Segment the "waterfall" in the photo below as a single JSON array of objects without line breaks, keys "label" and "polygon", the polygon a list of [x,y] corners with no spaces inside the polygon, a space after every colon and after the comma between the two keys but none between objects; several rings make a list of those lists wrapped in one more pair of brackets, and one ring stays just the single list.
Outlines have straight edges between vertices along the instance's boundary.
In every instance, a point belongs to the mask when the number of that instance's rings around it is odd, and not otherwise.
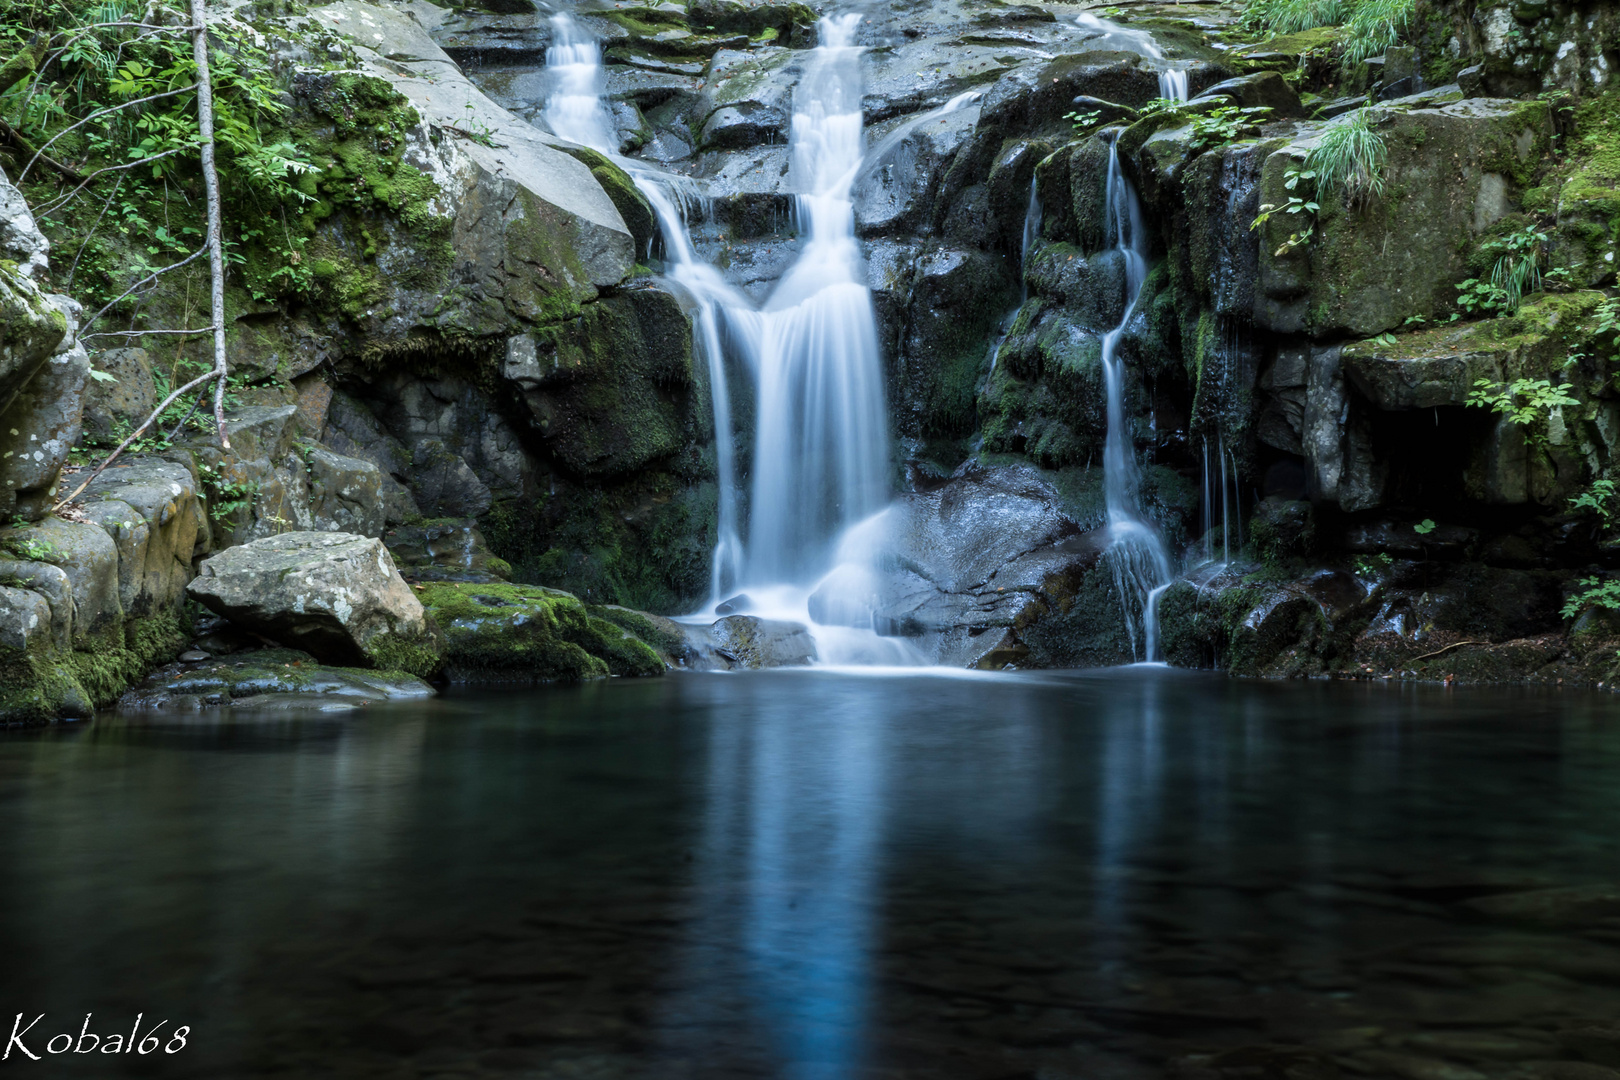
[{"label": "waterfall", "polygon": [[797,190],[797,214],[806,245],[768,300],[760,319],[758,406],[746,574],[753,585],[808,584],[827,571],[840,535],[880,510],[888,501],[888,427],[875,315],[856,238],[852,188],[863,159],[861,49],[852,43],[860,14],[823,18],[819,41],[795,94],[790,143],[790,181]]},{"label": "waterfall", "polygon": [[[888,424],[875,313],[856,236],[853,188],[865,160],[860,47],[853,44],[859,13],[824,18],[794,99],[789,172],[803,248],[763,306],[757,307],[694,251],[685,214],[690,183],[616,155],[657,214],[665,250],[665,276],[694,301],[694,347],[707,372],[713,401],[719,489],[718,534],[712,565],[710,615],[731,599],[728,610],[810,622],[824,661],[914,663],[920,659],[908,642],[878,638],[872,628],[879,554],[886,540],[882,512],[890,501]],[[601,101],[600,49],[564,15],[553,20],[556,43],[547,58],[558,70],[544,116],[558,135],[602,150],[612,126]],[[756,397],[753,466],[746,504],[735,449],[729,378],[740,370],[753,378]],[[959,96],[931,115],[955,111],[980,95],[976,90]]]},{"label": "waterfall", "polygon": [[547,125],[559,137],[610,154],[617,153],[619,146],[612,121],[602,99],[603,89],[600,48],[596,39],[580,28],[567,13],[559,13],[551,19],[553,41],[546,54],[546,66],[554,82],[542,115]]},{"label": "waterfall", "polygon": [[[1139,476],[1124,406],[1125,371],[1117,349],[1135,311],[1146,276],[1149,241],[1137,196],[1120,166],[1117,134],[1110,144],[1105,201],[1117,249],[1126,265],[1126,309],[1119,325],[1102,337],[1102,360],[1105,387],[1107,430],[1104,449],[1104,486],[1110,542],[1105,557],[1111,566],[1133,654],[1151,663],[1158,660],[1156,607],[1159,597],[1173,578],[1169,555],[1156,529],[1144,518],[1138,500]],[[1161,72],[1161,90],[1186,96],[1186,72]],[[1124,40],[1138,45],[1137,31],[1126,31],[1089,16],[1109,34],[1127,35]],[[1149,36],[1143,54],[1163,58]]]}]

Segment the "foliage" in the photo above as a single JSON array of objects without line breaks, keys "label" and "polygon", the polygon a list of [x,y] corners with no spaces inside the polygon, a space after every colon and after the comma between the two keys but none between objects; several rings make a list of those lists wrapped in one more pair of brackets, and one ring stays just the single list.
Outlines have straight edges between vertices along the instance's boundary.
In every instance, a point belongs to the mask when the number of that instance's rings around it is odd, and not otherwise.
[{"label": "foliage", "polygon": [[1572,508],[1576,510],[1589,511],[1598,517],[1605,527],[1611,522],[1617,492],[1615,481],[1601,479],[1596,481],[1585,491],[1569,500]]},{"label": "foliage", "polygon": [[1597,323],[1593,334],[1597,337],[1609,337],[1611,351],[1610,360],[1620,361],[1620,297],[1607,297],[1596,310]]},{"label": "foliage", "polygon": [[1160,97],[1149,100],[1138,111],[1138,119],[1145,119],[1157,116],[1176,114],[1187,104],[1174,98]]},{"label": "foliage", "polygon": [[1579,400],[1568,393],[1575,388],[1567,382],[1554,387],[1549,379],[1519,378],[1504,386],[1487,379],[1477,379],[1465,402],[1466,406],[1488,408],[1493,412],[1503,415],[1512,423],[1522,426],[1530,426],[1545,418],[1552,409],[1579,404]]},{"label": "foliage", "polygon": [[1495,258],[1488,279],[1470,278],[1458,284],[1458,304],[1472,315],[1511,314],[1517,311],[1525,296],[1540,291],[1543,286],[1542,266],[1545,261],[1545,246],[1550,238],[1533,224],[1481,245],[1481,255],[1487,259]]},{"label": "foliage", "polygon": [[1263,106],[1248,107],[1228,106],[1217,108],[1209,112],[1192,116],[1189,122],[1193,135],[1192,148],[1196,152],[1222,146],[1257,133],[1258,126],[1273,109]]},{"label": "foliage", "polygon": [[1316,145],[1306,156],[1305,169],[1314,173],[1318,192],[1339,191],[1350,205],[1359,205],[1384,192],[1388,150],[1385,138],[1374,126],[1375,118],[1372,109],[1364,107],[1355,111],[1344,122],[1329,126]]},{"label": "foliage", "polygon": [[1316,217],[1321,205],[1313,198],[1309,198],[1302,194],[1292,194],[1297,191],[1310,192],[1317,175],[1313,170],[1290,167],[1285,174],[1284,188],[1291,193],[1284,204],[1265,203],[1258,208],[1260,212],[1251,224],[1251,230],[1260,228],[1277,212],[1296,216],[1301,224],[1274,252],[1274,257],[1281,258],[1290,251],[1309,242],[1314,236]]},{"label": "foliage", "polygon": [[1092,129],[1098,124],[1101,114],[1098,110],[1085,111],[1087,112],[1072,111],[1064,115],[1064,119],[1069,120],[1077,133],[1083,133]]},{"label": "foliage", "polygon": [[1342,64],[1347,69],[1368,58],[1382,54],[1389,46],[1396,44],[1414,16],[1415,0],[1254,0],[1246,8],[1240,24],[1248,30],[1274,36],[1289,34],[1324,26],[1343,26],[1346,30],[1340,41]]},{"label": "foliage", "polygon": [[1426,536],[1431,533],[1437,528],[1437,525],[1432,519],[1426,518],[1413,526],[1415,532],[1420,536]]},{"label": "foliage", "polygon": [[1562,617],[1566,619],[1574,618],[1589,608],[1620,612],[1620,579],[1605,580],[1594,576],[1581,579],[1579,583],[1580,589],[1565,602],[1561,611]]}]

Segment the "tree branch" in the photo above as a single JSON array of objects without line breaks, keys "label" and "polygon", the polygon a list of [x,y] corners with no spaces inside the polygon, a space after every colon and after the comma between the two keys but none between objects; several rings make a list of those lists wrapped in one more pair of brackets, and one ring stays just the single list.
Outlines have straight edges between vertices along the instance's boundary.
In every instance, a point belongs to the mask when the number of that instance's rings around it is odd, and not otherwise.
[{"label": "tree branch", "polygon": [[[97,110],[59,132],[39,148],[34,157],[21,172],[16,183],[21,184],[36,161],[44,155],[44,151],[57,140],[98,117],[148,102],[182,94],[197,88],[197,83],[172,90],[162,92]],[[75,174],[74,179],[80,178]]]},{"label": "tree branch", "polygon": [[196,86],[201,164],[205,188],[210,260],[212,317],[215,356],[213,373],[216,377],[214,405],[215,420],[222,447],[229,451],[230,445],[225,425],[224,402],[227,369],[225,331],[224,270],[219,182],[215,162],[214,121],[204,0],[190,0],[194,38],[194,53],[197,76]]}]

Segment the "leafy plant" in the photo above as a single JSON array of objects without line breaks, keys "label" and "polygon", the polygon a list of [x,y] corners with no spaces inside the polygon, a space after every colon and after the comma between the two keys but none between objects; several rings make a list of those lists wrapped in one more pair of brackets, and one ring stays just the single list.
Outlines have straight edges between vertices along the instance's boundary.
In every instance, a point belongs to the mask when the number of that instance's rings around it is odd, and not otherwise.
[{"label": "leafy plant", "polygon": [[1371,109],[1364,107],[1355,111],[1343,122],[1328,127],[1305,158],[1305,169],[1315,173],[1317,192],[1339,191],[1350,205],[1363,205],[1371,198],[1383,194],[1388,153],[1386,138],[1375,128],[1375,116]]},{"label": "leafy plant", "polygon": [[1193,116],[1190,121],[1193,149],[1198,152],[1230,143],[1257,133],[1259,124],[1274,110],[1265,106],[1223,106],[1203,114]]},{"label": "leafy plant", "polygon": [[1069,120],[1076,132],[1085,132],[1090,130],[1098,124],[1102,112],[1095,110],[1085,112],[1073,111],[1065,114],[1064,119]]},{"label": "leafy plant", "polygon": [[1561,611],[1562,618],[1569,619],[1576,617],[1589,608],[1620,612],[1620,579],[1605,580],[1594,576],[1581,579],[1579,583],[1580,589],[1565,602]]},{"label": "leafy plant", "polygon": [[1277,36],[1328,26],[1345,26],[1339,45],[1343,67],[1347,69],[1370,57],[1379,55],[1396,42],[1413,18],[1415,0],[1254,0],[1247,7],[1239,25],[1247,29]]},{"label": "leafy plant", "polygon": [[1524,295],[1541,290],[1542,283],[1541,266],[1548,237],[1533,226],[1530,226],[1485,246],[1487,251],[1494,249],[1501,252],[1494,265],[1491,276],[1491,285],[1502,291],[1509,312],[1516,311]]},{"label": "leafy plant", "polygon": [[1504,386],[1487,379],[1477,379],[1467,398],[1465,406],[1488,408],[1493,412],[1504,416],[1512,423],[1523,426],[1529,426],[1541,420],[1555,408],[1580,404],[1579,400],[1568,393],[1575,388],[1568,382],[1554,387],[1549,379],[1519,378]]},{"label": "leafy plant", "polygon": [[1611,523],[1616,495],[1616,485],[1612,480],[1602,479],[1593,482],[1588,489],[1569,500],[1571,507],[1579,511],[1588,511],[1597,516],[1605,527]]},{"label": "leafy plant", "polygon": [[1413,526],[1414,531],[1420,536],[1426,536],[1431,533],[1437,528],[1437,524],[1431,519],[1426,518]]},{"label": "leafy plant", "polygon": [[[1314,235],[1316,215],[1320,208],[1319,203],[1303,194],[1291,194],[1297,190],[1309,191],[1317,175],[1313,170],[1291,167],[1285,173],[1284,188],[1291,193],[1284,204],[1265,203],[1258,208],[1260,212],[1251,224],[1251,230],[1261,228],[1275,213],[1284,213],[1298,217],[1301,225],[1274,251],[1274,257],[1280,258],[1295,248],[1306,244]],[[1300,184],[1308,185],[1300,190]]]},{"label": "leafy plant", "polygon": [[1173,98],[1159,97],[1148,101],[1137,111],[1139,119],[1145,119],[1151,117],[1178,113],[1183,109],[1186,103]]}]

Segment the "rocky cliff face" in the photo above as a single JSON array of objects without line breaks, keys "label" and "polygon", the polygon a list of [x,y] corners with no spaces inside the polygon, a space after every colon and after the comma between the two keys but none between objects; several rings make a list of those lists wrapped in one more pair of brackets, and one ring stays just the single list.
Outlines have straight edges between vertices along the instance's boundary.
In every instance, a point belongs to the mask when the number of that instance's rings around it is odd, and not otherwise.
[{"label": "rocky cliff face", "polygon": [[[1402,44],[1361,65],[1340,64],[1336,28],[1259,40],[1229,5],[1161,6],[1104,23],[1074,5],[947,1],[873,9],[864,23],[868,153],[856,182],[856,219],[883,338],[901,495],[888,523],[897,557],[876,622],[947,663],[994,667],[1125,663],[1142,655],[1108,551],[1101,460],[1105,435],[1103,340],[1127,315],[1127,269],[1104,193],[1111,167],[1130,181],[1152,236],[1146,280],[1119,337],[1130,442],[1142,467],[1140,504],[1186,572],[1159,599],[1162,651],[1170,662],[1272,674],[1413,672],[1484,678],[1607,678],[1614,651],[1608,614],[1585,597],[1614,565],[1615,333],[1616,30],[1602,5],[1419,5]],[[581,9],[576,21],[601,40],[618,161],[557,139],[547,128],[549,20],[540,13],[348,0],[292,14],[229,8],[219,18],[253,29],[291,107],[279,122],[309,158],[292,255],[248,245],[232,290],[232,362],[243,375],[230,455],[200,439],[136,464],[118,491],[177,483],[172,509],[132,493],[128,526],[151,534],[154,554],[86,510],[118,552],[96,580],[118,581],[118,618],[175,604],[181,567],[220,547],[301,529],[417,538],[479,527],[505,576],[572,590],[584,603],[680,612],[705,594],[716,531],[715,438],[706,372],[694,359],[688,301],[662,282],[654,216],[620,165],[636,162],[684,177],[697,250],[743,292],[762,298],[800,250],[786,138],[817,12],[801,4],[709,2]],[[34,283],[47,266],[45,240],[7,188],[4,348],[9,512],[41,518],[80,422],[106,439],[146,413],[176,346],[104,337],[93,357],[72,348],[73,305]],[[31,569],[16,575],[57,656],[84,650],[56,595],[111,626],[108,601]],[[1325,151],[1354,128],[1377,138],[1377,185],[1315,181]],[[1510,303],[1485,287],[1528,257],[1525,296]],[[178,285],[147,302],[151,317],[180,319]],[[1183,72],[1190,103],[1167,108],[1165,69]],[[739,393],[734,427],[752,426]]]}]

